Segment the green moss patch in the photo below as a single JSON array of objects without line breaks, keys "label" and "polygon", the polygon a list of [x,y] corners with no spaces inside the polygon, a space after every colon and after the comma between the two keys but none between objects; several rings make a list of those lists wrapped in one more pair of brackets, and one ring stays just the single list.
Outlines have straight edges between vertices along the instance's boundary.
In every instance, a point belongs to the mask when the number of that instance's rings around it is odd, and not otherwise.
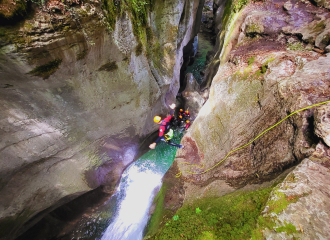
[{"label": "green moss patch", "polygon": [[248,61],[248,65],[252,65],[253,64],[255,60],[255,56],[253,56],[249,58]]},{"label": "green moss patch", "polygon": [[276,228],[276,232],[285,232],[289,235],[295,233],[297,233],[298,232],[296,228],[293,224],[289,223],[290,224],[286,223],[284,224],[286,225]]},{"label": "green moss patch", "polygon": [[268,68],[268,65],[270,62],[275,60],[275,58],[271,58],[267,60],[261,67],[260,72],[261,74],[265,74]]},{"label": "green moss patch", "polygon": [[101,66],[98,70],[99,71],[106,71],[110,72],[114,71],[118,69],[118,66],[114,60],[113,62],[109,62]]},{"label": "green moss patch", "polygon": [[283,192],[279,191],[279,189],[275,189],[277,190],[274,190],[274,194],[276,197],[268,202],[269,208],[269,212],[273,212],[277,214],[278,214],[284,210],[285,209],[286,209],[289,204],[297,202],[298,200],[301,196],[299,195],[286,196]]},{"label": "green moss patch", "polygon": [[109,24],[110,32],[115,28],[116,18],[125,14],[130,14],[132,18],[133,30],[136,37],[139,38],[143,35],[147,26],[147,14],[149,7],[147,6],[152,4],[148,1],[142,0],[128,0],[130,1],[122,0],[102,0],[103,4],[102,8],[107,12],[107,20]]},{"label": "green moss patch", "polygon": [[235,0],[234,3],[234,5],[233,9],[235,13],[238,13],[248,2],[248,0]]},{"label": "green moss patch", "polygon": [[298,42],[296,43],[289,43],[287,44],[287,48],[291,49],[289,50],[300,51],[305,51],[305,49],[302,43]]},{"label": "green moss patch", "polygon": [[43,77],[43,79],[47,79],[51,75],[58,69],[62,61],[62,59],[56,59],[46,64],[35,67],[34,69],[29,72],[29,74],[31,74],[37,76]]},{"label": "green moss patch", "polygon": [[164,213],[165,211],[163,207],[164,203],[165,193],[167,189],[166,185],[164,183],[162,187],[154,199],[153,205],[154,204],[156,204],[156,207],[154,212],[148,224],[148,231],[147,235],[151,235],[149,236],[156,234],[159,227],[162,223],[163,221],[162,216],[166,215]]},{"label": "green moss patch", "polygon": [[166,223],[160,231],[152,239],[239,239],[248,239],[252,236],[252,232],[256,227],[257,219],[265,205],[268,197],[271,191],[271,187],[266,189],[250,192],[237,192],[218,198],[204,198],[196,201],[191,205],[184,206],[176,212],[177,220],[173,219]]}]

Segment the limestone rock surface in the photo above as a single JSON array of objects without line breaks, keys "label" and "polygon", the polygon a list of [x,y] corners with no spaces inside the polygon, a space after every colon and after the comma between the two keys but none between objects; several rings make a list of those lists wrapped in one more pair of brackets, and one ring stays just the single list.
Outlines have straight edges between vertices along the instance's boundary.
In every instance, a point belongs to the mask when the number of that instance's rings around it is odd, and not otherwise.
[{"label": "limestone rock surface", "polygon": [[198,113],[205,101],[203,97],[200,95],[199,90],[199,86],[196,80],[192,74],[188,73],[186,76],[186,81],[185,79],[186,84],[186,88],[185,89],[182,93],[184,100],[185,109],[189,109],[191,119],[195,119],[196,118]]},{"label": "limestone rock surface", "polygon": [[[270,217],[275,224],[273,229],[262,229],[264,237],[267,239],[292,239],[296,238],[303,239],[328,239],[330,236],[329,232],[330,224],[330,209],[329,196],[330,176],[329,169],[316,161],[312,161],[309,159],[304,159],[286,178],[283,182],[275,188],[271,194],[266,207],[262,214],[264,218]],[[278,213],[274,212],[275,207],[273,203],[284,197],[288,203],[287,207]],[[282,231],[281,229],[289,225],[294,225],[295,231]]]},{"label": "limestone rock surface", "polygon": [[[182,49],[196,34],[197,27],[195,21],[199,22],[201,9],[198,1],[171,0],[166,2],[156,1],[147,18],[146,26],[138,29],[133,20],[133,15],[128,11],[116,16],[109,14],[98,1],[85,2],[53,1],[43,8],[37,8],[34,16],[24,20],[19,26],[2,28],[0,38],[0,168],[0,225],[7,226],[0,229],[0,238],[6,239],[15,237],[33,225],[49,212],[75,198],[102,185],[109,193],[113,190],[124,168],[133,161],[138,151],[140,141],[158,128],[152,121],[154,115],[165,115],[169,111],[168,105],[174,101],[179,88],[179,75],[182,56]],[[111,25],[109,19],[114,18],[115,24]]]},{"label": "limestone rock surface", "polygon": [[[330,55],[323,52],[323,48],[316,39],[321,34],[326,34],[330,14],[326,9],[317,7],[309,2],[291,1],[292,7],[285,1],[250,2],[241,11],[233,12],[228,11],[221,17],[227,21],[218,34],[219,48],[213,62],[208,66],[215,75],[211,82],[202,83],[203,87],[209,91],[209,97],[188,132],[180,142],[186,147],[177,151],[176,162],[177,170],[183,180],[184,200],[183,205],[205,196],[221,196],[251,184],[260,184],[273,179],[286,169],[296,165],[308,158],[317,157],[323,161],[322,165],[327,166],[327,158],[323,156],[327,152],[328,132],[328,114],[330,87]],[[296,111],[318,103],[324,104],[297,112],[286,120],[280,121]],[[304,179],[315,176],[318,171],[326,173],[322,166],[318,166],[316,172],[305,176]],[[326,236],[327,216],[322,221],[322,236]],[[315,236],[319,233],[315,224],[309,236]],[[328,182],[328,173],[321,177]],[[325,194],[322,199],[330,198]],[[326,207],[319,211],[326,211]],[[310,167],[315,163],[309,163]],[[283,233],[277,235],[282,237]]]}]

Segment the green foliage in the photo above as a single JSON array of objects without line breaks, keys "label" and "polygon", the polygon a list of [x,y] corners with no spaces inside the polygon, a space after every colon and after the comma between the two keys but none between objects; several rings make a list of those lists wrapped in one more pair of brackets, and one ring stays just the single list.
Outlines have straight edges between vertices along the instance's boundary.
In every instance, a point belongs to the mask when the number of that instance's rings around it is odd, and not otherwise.
[{"label": "green foliage", "polygon": [[59,67],[62,61],[62,59],[56,59],[46,64],[35,67],[34,69],[29,72],[29,73],[33,75],[42,77],[45,79],[46,79],[56,71]]},{"label": "green foliage", "polygon": [[300,42],[296,42],[298,43],[288,43],[287,46],[290,50],[299,51],[305,51],[305,49],[302,43]]},{"label": "green foliage", "polygon": [[111,72],[117,69],[118,69],[118,67],[115,61],[111,62],[109,62],[101,66],[98,70],[99,71],[106,71]]},{"label": "green foliage", "polygon": [[144,0],[103,0],[103,9],[107,11],[107,20],[110,26],[110,30],[114,30],[117,16],[122,16],[125,14],[130,13],[132,17],[133,31],[136,37],[140,38],[140,34],[144,33],[144,28],[148,27],[147,26],[147,16],[148,6],[149,2]]},{"label": "green foliage", "polygon": [[248,65],[252,65],[253,64],[255,60],[255,56],[253,56],[249,58],[248,61]]},{"label": "green foliage", "polygon": [[297,233],[298,232],[296,228],[293,224],[289,223],[288,225],[286,222],[285,226],[282,226],[278,228],[276,228],[276,232],[285,232],[289,235],[293,233]]},{"label": "green foliage", "polygon": [[174,215],[173,218],[174,222],[175,221],[179,220],[179,216],[178,215]]},{"label": "green foliage", "polygon": [[102,9],[107,11],[107,20],[109,24],[111,29],[113,30],[115,27],[116,18],[118,14],[120,11],[120,6],[119,1],[109,0],[102,0],[103,4]]},{"label": "green foliage", "polygon": [[233,0],[228,0],[225,6],[224,14],[223,15],[222,20],[223,26],[226,26],[230,17],[232,14],[231,8]]},{"label": "green foliage", "polygon": [[197,208],[196,209],[196,214],[199,214],[201,211],[199,207]]},{"label": "green foliage", "polygon": [[[257,219],[265,204],[272,188],[265,189],[251,192],[237,192],[218,198],[205,198],[197,200],[190,206],[185,206],[178,210],[176,215],[181,217],[176,221],[169,221],[153,239],[177,239],[181,238],[188,239],[247,239],[252,236],[252,232],[256,226]],[[200,208],[204,211],[198,211]]]},{"label": "green foliage", "polygon": [[248,3],[248,0],[238,0],[234,2],[234,5],[233,10],[236,14],[237,13]]}]

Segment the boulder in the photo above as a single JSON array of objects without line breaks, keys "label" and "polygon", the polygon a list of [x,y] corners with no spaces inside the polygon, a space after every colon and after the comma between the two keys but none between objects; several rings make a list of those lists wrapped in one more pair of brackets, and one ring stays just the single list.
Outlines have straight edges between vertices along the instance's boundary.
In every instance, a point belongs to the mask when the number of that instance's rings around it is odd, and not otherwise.
[{"label": "boulder", "polygon": [[329,168],[323,166],[316,161],[312,161],[309,159],[304,159],[285,179],[282,183],[275,187],[270,196],[262,215],[263,219],[269,219],[273,224],[273,228],[261,228],[263,235],[266,239],[290,239],[294,238],[307,239],[328,239],[330,236],[328,229],[330,228],[330,206],[328,193],[330,190],[330,177]]},{"label": "boulder", "polygon": [[319,106],[321,107],[316,108],[314,117],[315,133],[318,137],[322,138],[325,143],[326,143],[329,148],[330,144],[330,104],[326,104],[328,105]]}]

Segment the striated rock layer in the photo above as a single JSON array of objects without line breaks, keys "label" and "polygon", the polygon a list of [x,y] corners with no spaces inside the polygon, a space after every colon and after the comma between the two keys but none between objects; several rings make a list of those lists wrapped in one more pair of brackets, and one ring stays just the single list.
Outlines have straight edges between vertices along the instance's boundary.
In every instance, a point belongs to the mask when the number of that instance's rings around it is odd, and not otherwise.
[{"label": "striated rock layer", "polygon": [[115,186],[124,168],[135,159],[141,140],[156,129],[152,119],[155,114],[167,114],[168,104],[173,102],[179,89],[179,75],[182,57],[182,49],[197,33],[201,10],[199,1],[170,0],[172,1],[153,1],[152,6],[144,6],[147,22],[138,23],[135,15],[127,10],[115,16],[104,8],[105,2],[92,1],[81,3],[77,1],[50,1],[40,8],[36,8],[33,16],[14,26],[1,27],[0,42],[0,136],[0,239],[14,238],[40,220],[43,216],[57,207],[99,186],[104,186],[104,190],[110,192]]},{"label": "striated rock layer", "polygon": [[[272,179],[285,169],[298,164],[305,158],[309,158],[320,151],[320,143],[324,152],[329,150],[328,104],[312,108],[299,112],[267,132],[252,143],[230,154],[222,163],[218,164],[229,152],[250,142],[264,131],[295,111],[314,104],[330,100],[330,56],[327,52],[329,47],[328,29],[330,25],[330,12],[325,8],[319,7],[308,1],[276,1],[252,2],[243,8],[234,1],[228,1],[224,9],[217,11],[225,14],[215,17],[218,23],[222,18],[218,36],[216,53],[213,62],[209,65],[208,74],[213,74],[214,78],[206,77],[202,86],[209,94],[209,98],[201,109],[196,119],[180,143],[186,147],[177,151],[176,162],[171,171],[181,172],[181,182],[166,191],[165,199],[177,198],[183,204],[188,204],[200,197],[222,196],[248,184],[257,184]],[[328,237],[328,229],[329,215],[317,219],[322,227],[317,231],[316,223],[309,229],[315,233],[309,233],[310,239],[324,239]],[[310,175],[308,171],[300,179],[313,178],[313,174],[324,174],[319,180],[325,183],[329,181],[327,170],[317,165],[320,170]],[[326,212],[327,206],[318,203],[308,214],[313,215],[316,211]],[[315,188],[315,195],[322,186],[314,187],[314,183],[304,182],[307,190]],[[325,189],[320,196],[324,201],[330,198]],[[324,166],[329,166],[329,158],[325,155],[322,159]],[[314,165],[305,161],[295,171],[302,171],[306,164]],[[272,236],[271,233],[264,233],[271,239],[286,239]],[[176,196],[172,189],[180,188],[180,196]],[[164,208],[175,212],[177,208],[168,208],[165,201]],[[304,203],[307,209],[313,200]],[[299,229],[298,223],[304,228],[302,220],[295,224]],[[216,3],[220,6],[224,3]],[[313,199],[318,197],[313,195]]]}]

